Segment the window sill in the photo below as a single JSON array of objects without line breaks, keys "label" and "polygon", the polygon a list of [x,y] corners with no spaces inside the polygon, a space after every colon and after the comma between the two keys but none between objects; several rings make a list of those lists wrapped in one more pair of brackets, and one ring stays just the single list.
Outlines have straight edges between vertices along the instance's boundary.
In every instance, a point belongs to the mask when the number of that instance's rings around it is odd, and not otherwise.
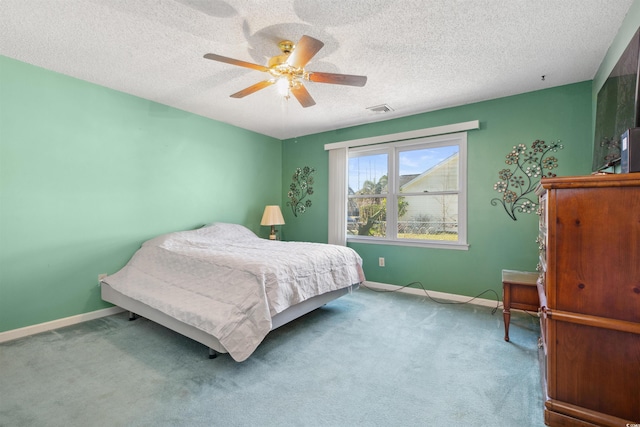
[{"label": "window sill", "polygon": [[454,250],[469,250],[469,243],[449,242],[428,241],[428,242],[412,240],[396,240],[365,237],[347,236],[347,243],[369,244],[373,244],[397,246],[403,246],[427,248],[445,249]]}]

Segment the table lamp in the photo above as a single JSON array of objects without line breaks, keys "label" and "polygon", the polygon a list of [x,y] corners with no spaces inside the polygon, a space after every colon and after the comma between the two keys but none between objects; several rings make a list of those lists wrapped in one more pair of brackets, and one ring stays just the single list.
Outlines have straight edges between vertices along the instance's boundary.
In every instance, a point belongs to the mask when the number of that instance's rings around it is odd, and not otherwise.
[{"label": "table lamp", "polygon": [[271,226],[271,229],[269,237],[270,240],[276,240],[276,234],[275,225],[281,225],[285,224],[279,205],[267,205],[265,208],[262,219],[260,224],[264,226]]}]

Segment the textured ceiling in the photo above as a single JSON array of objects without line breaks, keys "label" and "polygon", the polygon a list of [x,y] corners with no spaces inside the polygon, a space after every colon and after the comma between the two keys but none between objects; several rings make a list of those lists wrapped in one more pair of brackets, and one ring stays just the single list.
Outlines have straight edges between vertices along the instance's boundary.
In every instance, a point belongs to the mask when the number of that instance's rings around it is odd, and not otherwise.
[{"label": "textured ceiling", "polygon": [[[80,79],[274,137],[284,139],[593,79],[633,0],[207,0],[0,0],[0,54]],[[277,43],[283,39],[297,40],[306,34],[326,44],[307,66],[307,70],[369,76],[366,86],[361,88],[309,82],[305,85],[317,104],[303,109],[295,99],[285,100],[277,96],[276,87],[269,87],[242,99],[230,99],[229,95],[266,78],[265,73],[202,58],[209,52],[263,65],[272,56],[279,54]],[[376,114],[366,108],[387,103],[394,111]]]}]

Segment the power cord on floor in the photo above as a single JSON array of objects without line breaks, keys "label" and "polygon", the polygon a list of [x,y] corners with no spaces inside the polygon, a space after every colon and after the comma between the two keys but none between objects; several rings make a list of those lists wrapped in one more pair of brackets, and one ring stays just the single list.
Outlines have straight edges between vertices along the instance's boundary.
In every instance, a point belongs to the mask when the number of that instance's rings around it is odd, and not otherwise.
[{"label": "power cord on floor", "polygon": [[359,285],[372,291],[381,293],[392,292],[397,292],[408,287],[412,287],[412,285],[420,285],[420,287],[424,292],[425,294],[430,300],[439,304],[468,304],[478,298],[487,293],[492,293],[495,295],[497,304],[492,310],[491,313],[493,315],[499,309],[500,305],[500,298],[497,292],[492,289],[488,289],[473,297],[466,301],[441,301],[434,298],[430,295],[428,291],[420,281],[415,281],[406,285],[397,287],[397,289],[378,289],[370,287],[365,285],[364,282]]}]

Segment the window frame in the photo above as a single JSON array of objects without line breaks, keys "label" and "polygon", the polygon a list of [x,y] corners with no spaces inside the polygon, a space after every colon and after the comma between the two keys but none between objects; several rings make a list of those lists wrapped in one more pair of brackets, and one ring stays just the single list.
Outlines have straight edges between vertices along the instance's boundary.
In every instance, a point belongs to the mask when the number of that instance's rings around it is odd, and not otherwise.
[{"label": "window frame", "polygon": [[[397,209],[387,209],[386,216],[387,225],[385,237],[371,236],[346,235],[347,242],[395,245],[464,250],[468,250],[467,235],[467,132],[458,133],[418,138],[410,140],[396,141],[372,145],[352,147],[347,149],[347,165],[350,159],[362,156],[383,153],[387,153],[387,193],[380,196],[387,198],[387,206],[397,206],[398,197],[409,196],[413,194],[400,193],[398,175],[399,156],[401,152],[458,145],[458,192],[445,191],[441,194],[458,194],[458,241],[427,240],[398,238],[397,233],[398,222]],[[351,198],[347,187],[346,195],[347,203]],[[345,217],[348,212],[345,208]]]}]

